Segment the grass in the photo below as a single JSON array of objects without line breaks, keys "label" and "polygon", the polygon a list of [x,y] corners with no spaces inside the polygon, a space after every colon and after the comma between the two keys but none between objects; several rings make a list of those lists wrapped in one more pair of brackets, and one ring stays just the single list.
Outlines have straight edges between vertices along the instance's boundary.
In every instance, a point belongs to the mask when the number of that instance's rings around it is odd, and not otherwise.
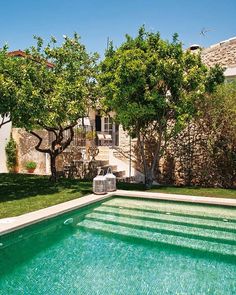
[{"label": "grass", "polygon": [[[30,212],[70,200],[81,197],[92,192],[92,183],[69,179],[61,179],[58,183],[54,184],[49,182],[48,177],[42,176],[18,174],[0,174],[0,218],[10,217],[19,215]],[[189,187],[155,186],[148,191],[155,192],[182,194],[213,197],[234,198],[236,199],[236,190],[230,189],[209,188]],[[144,185],[138,184],[118,183],[118,189],[145,191]]]},{"label": "grass", "polygon": [[[234,189],[212,188],[203,188],[194,186],[192,187],[186,187],[166,186],[153,186],[152,188],[147,191],[154,192],[176,194],[188,195],[197,196],[213,197],[228,198],[235,198],[236,200],[236,190]],[[144,191],[145,189],[144,185],[142,184],[119,183],[118,186],[119,189],[130,190],[135,190]]]},{"label": "grass", "polygon": [[47,207],[83,196],[92,192],[91,182],[81,182],[77,180],[67,179],[63,179],[55,184],[49,183],[48,177],[31,175],[17,174],[0,174],[0,218],[15,216]]}]

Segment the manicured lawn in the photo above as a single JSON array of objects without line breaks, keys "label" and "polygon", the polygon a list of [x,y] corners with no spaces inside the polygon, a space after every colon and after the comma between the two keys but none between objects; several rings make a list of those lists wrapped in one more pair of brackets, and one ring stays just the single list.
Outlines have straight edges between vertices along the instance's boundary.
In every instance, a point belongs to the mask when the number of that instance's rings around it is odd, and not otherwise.
[{"label": "manicured lawn", "polygon": [[92,192],[92,187],[90,182],[80,182],[77,180],[64,179],[55,184],[49,183],[48,177],[40,176],[17,174],[0,174],[0,218],[16,216],[60,203],[81,197]]},{"label": "manicured lawn", "polygon": [[[48,177],[31,175],[15,174],[0,174],[0,218],[10,217],[19,215],[67,201],[83,196],[92,192],[92,182],[82,182],[77,180],[65,179],[60,179],[59,183],[53,184],[49,182]],[[175,187],[155,186],[149,191],[155,192],[182,194],[213,197],[236,198],[236,190],[230,189],[207,188],[185,187]],[[118,183],[118,188],[128,190],[139,190],[144,191],[145,189],[142,184],[136,184]]]},{"label": "manicured lawn", "polygon": [[[211,197],[230,198],[235,198],[236,200],[236,190],[234,189],[211,188],[190,187],[184,187],[164,186],[152,186],[154,187],[147,191],[154,192],[166,193],[179,194],[187,195],[200,196]],[[120,189],[129,190],[145,190],[145,189],[144,185],[140,184],[119,183],[121,184],[118,185]]]}]

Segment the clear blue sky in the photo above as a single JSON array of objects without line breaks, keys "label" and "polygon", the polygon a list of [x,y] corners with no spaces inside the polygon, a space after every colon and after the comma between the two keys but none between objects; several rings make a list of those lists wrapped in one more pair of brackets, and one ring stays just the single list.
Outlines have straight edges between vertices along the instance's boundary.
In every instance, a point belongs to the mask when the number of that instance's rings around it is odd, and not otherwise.
[{"label": "clear blue sky", "polygon": [[[174,32],[178,32],[180,40],[184,43],[186,47],[194,43],[199,43],[205,47],[223,40],[236,36],[236,0],[125,0],[23,0],[2,0],[0,4],[0,47],[7,41],[11,50],[18,49],[23,49],[30,46],[33,41],[32,36],[37,35],[42,37],[47,40],[52,35],[61,40],[63,35],[72,35],[76,30],[82,38],[82,41],[87,47],[89,51],[96,51],[101,55],[103,55],[108,37],[113,40],[115,45],[119,45],[124,39],[124,35],[127,33],[134,36],[140,26],[144,23],[148,31],[159,31],[163,39],[170,39]],[[209,29],[204,38],[200,33],[203,28]]]}]

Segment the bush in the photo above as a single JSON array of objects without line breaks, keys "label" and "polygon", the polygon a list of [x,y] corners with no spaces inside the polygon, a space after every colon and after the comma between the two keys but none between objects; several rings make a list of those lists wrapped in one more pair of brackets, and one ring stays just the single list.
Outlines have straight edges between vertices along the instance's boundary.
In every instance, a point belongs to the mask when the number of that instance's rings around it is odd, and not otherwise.
[{"label": "bush", "polygon": [[7,167],[10,172],[13,172],[15,169],[17,165],[17,145],[12,136],[12,134],[11,133],[10,139],[5,148],[7,159]]}]

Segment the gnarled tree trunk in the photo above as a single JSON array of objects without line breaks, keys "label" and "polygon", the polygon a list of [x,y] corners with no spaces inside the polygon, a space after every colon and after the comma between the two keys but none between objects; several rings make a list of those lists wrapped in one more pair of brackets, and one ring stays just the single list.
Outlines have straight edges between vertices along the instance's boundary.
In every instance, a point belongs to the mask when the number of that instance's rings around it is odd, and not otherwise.
[{"label": "gnarled tree trunk", "polygon": [[[42,143],[43,139],[42,137],[38,135],[35,131],[30,131],[31,134],[38,138],[38,142],[35,148],[38,152],[48,153],[50,157],[50,165],[51,173],[50,180],[54,182],[57,181],[56,159],[58,155],[60,155],[70,144],[74,137],[74,132],[73,127],[77,124],[75,123],[63,128],[64,127],[53,128],[45,126],[41,126],[46,130],[54,133],[54,138],[55,138],[51,143],[49,148],[44,148],[40,147]],[[69,136],[68,138],[64,138],[66,130],[69,130]]]}]

